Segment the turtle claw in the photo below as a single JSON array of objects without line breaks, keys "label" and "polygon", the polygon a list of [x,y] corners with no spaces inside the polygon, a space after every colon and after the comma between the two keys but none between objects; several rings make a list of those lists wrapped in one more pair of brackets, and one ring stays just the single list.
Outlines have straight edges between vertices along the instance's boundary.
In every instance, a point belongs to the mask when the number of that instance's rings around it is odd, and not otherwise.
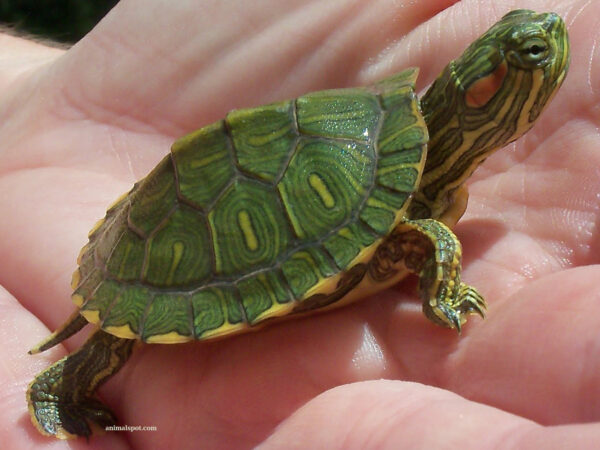
[{"label": "turtle claw", "polygon": [[463,315],[477,313],[483,318],[485,318],[485,312],[487,305],[483,297],[474,287],[461,283],[458,299],[459,299],[458,305],[458,309]]},{"label": "turtle claw", "polygon": [[93,434],[93,429],[97,430],[104,430],[108,427],[116,424],[117,420],[115,414],[98,400],[89,398],[84,401],[76,404],[64,405],[60,410],[61,428],[67,433],[68,437],[72,437],[82,436],[88,438]]},{"label": "turtle claw", "polygon": [[459,335],[461,332],[461,327],[464,320],[461,316],[460,312],[454,309],[447,309],[445,313],[451,327],[452,328],[456,329]]},{"label": "turtle claw", "polygon": [[460,287],[454,301],[446,302],[440,302],[433,305],[429,303],[424,303],[424,311],[426,316],[435,323],[441,325],[454,329],[460,334],[462,327],[466,321],[469,314],[477,314],[485,318],[486,303],[483,297],[474,287],[461,283]]},{"label": "turtle claw", "polygon": [[60,439],[72,439],[80,436],[88,439],[94,433],[116,424],[116,417],[108,408],[98,401],[94,399],[88,399],[81,403],[63,403],[55,401],[32,401],[31,405],[33,409],[32,417],[34,424],[42,434],[54,436]]}]

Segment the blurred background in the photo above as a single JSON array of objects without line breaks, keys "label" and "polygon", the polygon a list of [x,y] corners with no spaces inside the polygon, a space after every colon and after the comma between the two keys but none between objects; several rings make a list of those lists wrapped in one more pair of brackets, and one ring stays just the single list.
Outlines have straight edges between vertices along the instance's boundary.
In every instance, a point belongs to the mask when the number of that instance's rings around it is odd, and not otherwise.
[{"label": "blurred background", "polygon": [[29,34],[40,38],[47,39],[67,44],[73,44],[79,40],[92,29],[99,20],[116,4],[119,0],[0,0],[0,26],[7,27],[21,33]]}]

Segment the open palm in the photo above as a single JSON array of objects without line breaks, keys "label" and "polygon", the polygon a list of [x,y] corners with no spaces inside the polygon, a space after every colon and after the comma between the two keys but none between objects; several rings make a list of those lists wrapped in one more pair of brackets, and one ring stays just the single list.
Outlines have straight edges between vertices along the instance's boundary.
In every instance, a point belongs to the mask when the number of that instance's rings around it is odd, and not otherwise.
[{"label": "open palm", "polygon": [[2,443],[23,448],[25,442],[58,446],[65,444],[39,435],[29,422],[23,391],[36,373],[82,342],[82,335],[70,339],[65,347],[33,357],[25,353],[71,313],[69,282],[77,254],[94,222],[103,216],[107,205],[162,159],[173,139],[222,117],[228,110],[289,98],[312,90],[366,84],[409,66],[421,67],[420,88],[427,86],[446,63],[503,14],[518,7],[557,12],[565,19],[571,36],[572,68],[560,92],[530,134],[489,159],[471,180],[469,209],[456,229],[465,249],[465,281],[478,287],[490,304],[487,320],[472,319],[462,335],[432,325],[421,314],[411,280],[353,306],[214,343],[145,346],[99,392],[126,425],[156,426],[158,430],[108,434],[90,440],[97,447],[246,448],[260,443],[288,448],[459,446],[463,447],[592,445],[600,440],[600,397],[600,269],[595,264],[600,248],[598,225],[600,206],[600,56],[598,52],[600,3],[574,0],[502,1],[493,2],[434,0],[415,2],[335,0],[309,3],[302,0],[263,0],[251,2],[123,0],[92,33],[67,52],[0,35],[0,249],[1,365],[0,428]]}]

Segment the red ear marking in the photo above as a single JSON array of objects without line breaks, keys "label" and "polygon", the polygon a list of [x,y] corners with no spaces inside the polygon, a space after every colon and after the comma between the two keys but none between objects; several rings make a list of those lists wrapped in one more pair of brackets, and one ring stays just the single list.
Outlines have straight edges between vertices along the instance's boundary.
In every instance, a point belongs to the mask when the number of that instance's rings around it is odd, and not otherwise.
[{"label": "red ear marking", "polygon": [[467,89],[465,93],[465,98],[467,106],[473,108],[477,108],[483,106],[488,103],[500,88],[507,73],[507,66],[506,62],[503,62],[490,74],[478,80]]}]

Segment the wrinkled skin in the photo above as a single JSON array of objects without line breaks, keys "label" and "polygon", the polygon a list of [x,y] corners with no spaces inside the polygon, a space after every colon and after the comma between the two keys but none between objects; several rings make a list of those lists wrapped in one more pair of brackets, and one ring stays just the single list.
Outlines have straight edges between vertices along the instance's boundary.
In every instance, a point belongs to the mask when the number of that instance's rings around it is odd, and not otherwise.
[{"label": "wrinkled skin", "polygon": [[447,62],[507,11],[518,7],[559,13],[566,21],[571,36],[572,62],[567,81],[534,129],[515,144],[489,158],[470,181],[470,205],[456,231],[465,248],[465,280],[479,288],[490,304],[487,320],[472,318],[461,336],[433,325],[422,316],[411,281],[342,310],[287,323],[215,343],[143,347],[100,392],[124,424],[157,426],[154,432],[111,433],[91,439],[91,448],[244,448],[263,443],[264,447],[424,447],[489,448],[493,447],[584,448],[600,442],[600,238],[600,33],[597,24],[599,1],[497,1],[492,8],[476,0],[401,2],[263,0],[254,2],[123,0],[91,34],[67,52],[5,36],[0,37],[0,171],[0,347],[0,420],[3,446],[68,448],[69,444],[40,436],[29,421],[24,395],[27,384],[39,371],[81,343],[83,336],[72,338],[64,346],[33,357],[25,353],[71,313],[69,280],[87,233],[109,204],[154,166],[176,137],[214,121],[233,108],[262,104],[318,89],[365,84],[412,65],[421,66],[420,88],[427,86]]}]

